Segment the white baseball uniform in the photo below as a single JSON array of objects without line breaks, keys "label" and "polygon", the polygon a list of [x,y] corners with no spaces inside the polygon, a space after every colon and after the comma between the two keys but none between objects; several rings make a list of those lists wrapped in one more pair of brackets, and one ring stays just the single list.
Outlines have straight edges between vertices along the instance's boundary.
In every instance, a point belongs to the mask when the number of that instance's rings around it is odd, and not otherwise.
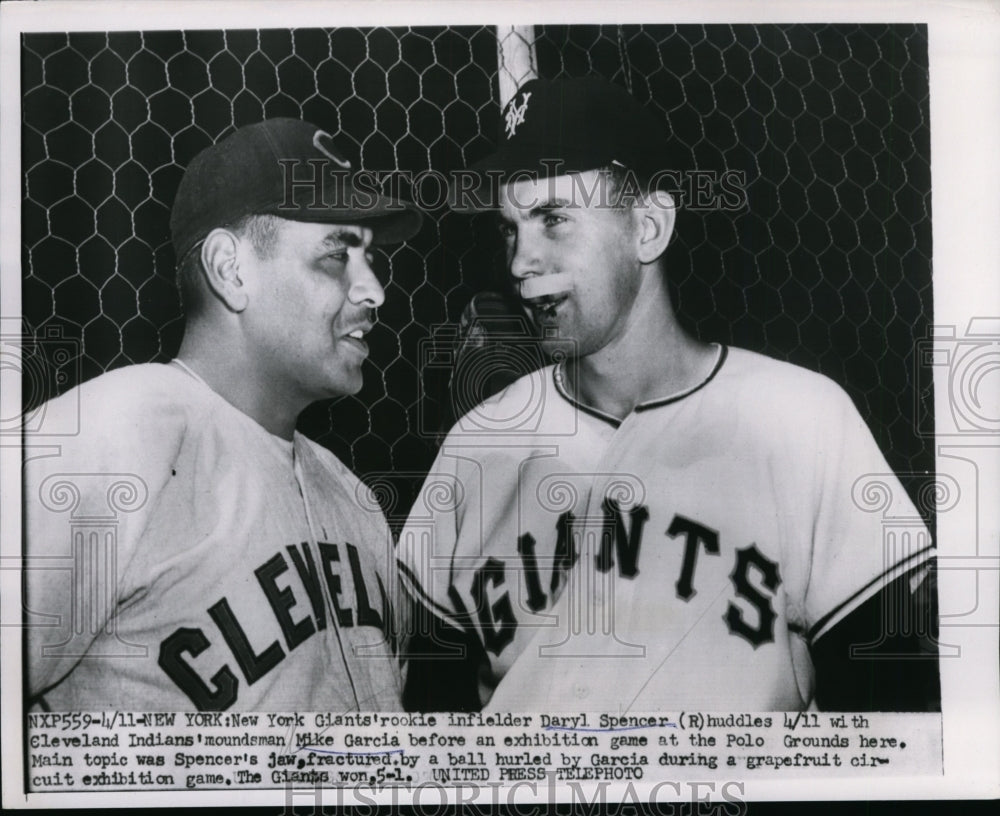
[{"label": "white baseball uniform", "polygon": [[[716,366],[704,381],[687,391],[641,404],[621,422],[573,401],[562,385],[559,367],[548,367],[522,378],[462,418],[447,437],[399,541],[401,578],[409,593],[446,623],[475,636],[486,658],[478,673],[483,707],[500,710],[567,710],[802,709],[812,701],[814,681],[808,645],[893,578],[932,555],[926,528],[847,395],[832,381],[808,370],[741,349],[720,347]],[[892,496],[892,526],[865,493],[866,478]]]},{"label": "white baseball uniform", "polygon": [[177,365],[145,364],[111,371],[46,404],[43,427],[66,428],[78,410],[80,433],[67,437],[29,437],[25,453],[27,662],[30,696],[50,710],[181,710],[332,711],[400,709],[400,682],[394,637],[400,624],[390,602],[395,584],[391,534],[374,497],[334,455],[297,433],[291,441],[276,437]]}]

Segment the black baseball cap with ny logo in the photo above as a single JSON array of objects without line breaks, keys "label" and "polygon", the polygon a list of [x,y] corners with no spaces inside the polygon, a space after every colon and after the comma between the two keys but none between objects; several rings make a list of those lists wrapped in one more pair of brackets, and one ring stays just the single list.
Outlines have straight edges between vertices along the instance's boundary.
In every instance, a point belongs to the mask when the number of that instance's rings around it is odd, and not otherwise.
[{"label": "black baseball cap with ny logo", "polygon": [[622,87],[598,76],[556,80],[532,79],[523,84],[507,103],[502,111],[496,151],[471,165],[467,171],[480,177],[480,182],[470,187],[466,176],[464,189],[452,188],[450,204],[456,210],[496,207],[496,190],[488,189],[513,177],[561,175],[591,170],[616,164],[631,170],[641,177],[669,167],[670,146],[664,119],[643,105]]}]

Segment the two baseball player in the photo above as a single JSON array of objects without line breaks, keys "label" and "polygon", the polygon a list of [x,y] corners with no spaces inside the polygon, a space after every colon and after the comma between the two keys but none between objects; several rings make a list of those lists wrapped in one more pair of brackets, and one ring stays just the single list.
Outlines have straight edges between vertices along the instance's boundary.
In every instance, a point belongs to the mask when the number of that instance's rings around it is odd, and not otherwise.
[{"label": "two baseball player", "polygon": [[[370,245],[403,241],[417,232],[422,215],[406,202],[353,193],[350,165],[325,131],[301,120],[275,119],[245,127],[198,155],[185,171],[170,219],[187,326],[178,356],[168,364],[133,365],[106,373],[45,404],[43,429],[25,450],[27,692],[30,706],[53,710],[314,710],[399,709],[400,696],[392,537],[375,499],[334,455],[295,431],[296,417],[311,402],[359,391],[369,332],[385,294],[371,267]],[[45,430],[69,428],[79,422],[77,435],[44,437]]]},{"label": "two baseball player", "polygon": [[[425,709],[625,710],[703,708],[917,708],[934,704],[937,676],[933,660],[909,661],[906,686],[873,680],[872,662],[844,660],[851,646],[878,648],[886,638],[883,599],[890,596],[932,624],[931,540],[921,524],[906,541],[885,546],[881,518],[855,503],[851,488],[860,477],[881,473],[905,517],[919,518],[845,393],[817,374],[746,351],[695,340],[678,325],[666,284],[676,203],[652,182],[669,152],[653,116],[617,87],[595,80],[528,83],[506,108],[501,150],[476,168],[505,184],[478,204],[498,208],[511,280],[542,334],[571,352],[563,361],[527,375],[461,417],[443,445],[398,545],[399,570],[418,612],[408,645],[407,704]],[[49,709],[351,710],[399,708],[392,538],[372,496],[332,455],[294,431],[297,415],[312,401],[358,391],[374,310],[385,297],[366,257],[370,244],[404,240],[419,228],[420,215],[403,202],[380,199],[351,207],[347,163],[325,132],[300,121],[273,120],[243,129],[195,159],[181,183],[171,221],[187,321],[182,349],[171,364],[130,366],[99,377],[44,406],[48,424],[78,413],[79,435],[32,439],[25,465],[28,702]],[[287,184],[289,167],[318,162],[347,188],[316,207],[316,186]],[[933,649],[926,637],[896,650]]]},{"label": "two baseball player", "polygon": [[[759,354],[693,338],[678,324],[667,286],[677,203],[655,183],[671,156],[659,121],[624,91],[599,79],[527,82],[505,107],[499,151],[473,168],[502,186],[465,189],[455,208],[497,208],[511,281],[543,335],[570,345],[566,359],[523,377],[461,418],[444,442],[398,544],[401,576],[415,603],[417,627],[409,638],[406,701],[411,708],[626,711],[704,709],[919,709],[938,705],[930,535],[845,392],[823,376]],[[909,535],[889,541],[880,515],[854,500],[854,484],[875,473],[886,484],[897,516],[913,522]],[[887,645],[892,615],[915,616],[910,634]],[[907,658],[930,655],[930,660],[868,660],[879,648]]]}]

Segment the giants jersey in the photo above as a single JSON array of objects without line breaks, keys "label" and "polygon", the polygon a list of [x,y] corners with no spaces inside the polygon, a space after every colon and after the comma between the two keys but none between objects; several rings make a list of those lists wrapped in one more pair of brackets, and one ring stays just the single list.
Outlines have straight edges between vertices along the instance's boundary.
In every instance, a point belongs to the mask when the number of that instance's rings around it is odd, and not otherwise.
[{"label": "giants jersey", "polygon": [[176,365],[148,364],[111,371],[44,405],[44,427],[66,428],[78,411],[79,434],[63,437],[26,437],[25,464],[27,665],[30,697],[51,710],[249,710],[253,711],[399,709],[400,681],[392,634],[397,627],[390,598],[395,584],[392,537],[374,497],[332,454],[297,433],[291,442],[275,436]]},{"label": "giants jersey", "polygon": [[[560,369],[551,367],[529,374],[464,417],[447,437],[400,539],[401,577],[410,594],[446,623],[473,635],[482,647],[478,694],[485,707],[500,710],[565,710],[802,709],[810,704],[814,686],[808,645],[898,575],[929,557],[931,543],[927,530],[847,395],[826,377],[752,352],[721,348],[716,366],[705,382],[683,393],[640,404],[622,422],[574,402],[561,383]],[[909,525],[901,536],[865,493],[875,483],[894,501],[892,517]]]}]

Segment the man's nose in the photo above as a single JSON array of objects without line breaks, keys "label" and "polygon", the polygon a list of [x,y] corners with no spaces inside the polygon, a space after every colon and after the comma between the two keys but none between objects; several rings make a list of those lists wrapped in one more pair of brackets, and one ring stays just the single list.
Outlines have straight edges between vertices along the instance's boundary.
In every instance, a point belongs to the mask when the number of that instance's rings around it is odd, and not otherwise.
[{"label": "man's nose", "polygon": [[352,265],[351,279],[348,297],[352,303],[367,305],[372,308],[377,308],[385,302],[385,293],[368,260],[362,252]]},{"label": "man's nose", "polygon": [[540,242],[530,234],[530,230],[520,229],[511,240],[511,244],[508,248],[509,268],[509,274],[519,281],[531,276],[544,273],[540,249]]}]

